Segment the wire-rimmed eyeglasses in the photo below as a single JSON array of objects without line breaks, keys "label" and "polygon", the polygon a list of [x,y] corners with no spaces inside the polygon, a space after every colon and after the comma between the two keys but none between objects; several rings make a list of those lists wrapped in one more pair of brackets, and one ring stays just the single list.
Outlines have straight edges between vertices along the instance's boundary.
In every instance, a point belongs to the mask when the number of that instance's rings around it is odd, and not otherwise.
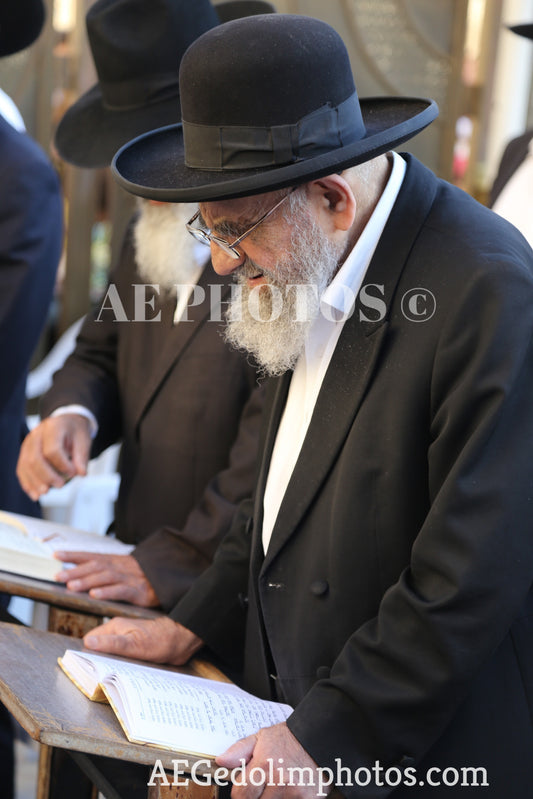
[{"label": "wire-rimmed eyeglasses", "polygon": [[186,224],[186,228],[191,235],[198,241],[208,246],[214,242],[228,255],[235,260],[241,258],[242,254],[237,249],[238,245],[247,237],[252,233],[269,217],[273,214],[292,193],[296,187],[292,187],[289,192],[244,233],[231,243],[218,236],[213,234],[210,228],[194,228],[193,225],[200,215],[199,209]]}]

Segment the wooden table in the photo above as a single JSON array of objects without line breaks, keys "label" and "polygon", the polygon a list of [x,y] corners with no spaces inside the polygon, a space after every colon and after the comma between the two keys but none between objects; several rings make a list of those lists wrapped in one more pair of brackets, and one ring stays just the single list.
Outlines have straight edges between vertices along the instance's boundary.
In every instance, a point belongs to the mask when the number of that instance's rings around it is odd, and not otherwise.
[{"label": "wooden table", "polygon": [[[114,601],[94,599],[87,594],[69,591],[64,584],[39,580],[8,572],[0,571],[0,591],[13,596],[19,596],[48,605],[48,631],[78,639],[97,626],[107,617],[120,616],[141,619],[157,618],[163,614],[160,610],[142,608],[131,604]],[[38,785],[37,799],[50,799],[49,794],[50,778],[52,766],[53,749],[49,746],[41,746],[39,752]],[[70,648],[74,648],[74,641],[70,641]]]},{"label": "wooden table", "polygon": [[[127,740],[110,706],[89,701],[74,685],[58,666],[57,659],[67,648],[83,649],[82,641],[62,635],[0,622],[0,699],[29,735],[50,750],[55,747],[67,749],[75,754],[75,758],[91,777],[97,788],[105,791],[107,799],[122,799],[96,770],[89,772],[87,755],[99,755],[150,766],[159,758],[165,769],[173,770],[174,760],[187,761],[191,769],[197,759],[189,755],[156,747],[133,744]],[[217,799],[217,786],[206,786],[190,781],[187,787],[166,786],[159,781],[158,785],[147,787],[147,799]],[[183,672],[206,675],[206,664],[193,664]],[[37,799],[48,795],[49,785],[38,784]],[[224,678],[215,668],[208,674],[213,678]]]},{"label": "wooden table", "polygon": [[15,596],[25,597],[38,602],[46,603],[49,607],[48,630],[79,638],[102,622],[104,617],[123,616],[131,618],[156,618],[161,615],[161,611],[149,608],[142,608],[131,604],[114,601],[93,599],[88,594],[69,591],[64,584],[34,579],[11,573],[0,571],[0,591]]}]

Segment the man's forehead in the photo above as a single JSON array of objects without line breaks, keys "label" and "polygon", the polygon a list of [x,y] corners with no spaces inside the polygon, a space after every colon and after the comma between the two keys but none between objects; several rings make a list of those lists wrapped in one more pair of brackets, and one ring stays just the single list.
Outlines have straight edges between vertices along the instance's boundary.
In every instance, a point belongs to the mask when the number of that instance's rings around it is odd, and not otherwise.
[{"label": "man's forehead", "polygon": [[241,224],[252,223],[256,221],[257,215],[268,202],[270,198],[275,196],[275,191],[267,194],[257,195],[241,198],[207,202],[200,202],[199,207],[202,217],[206,224],[210,227],[226,222],[236,223]]}]

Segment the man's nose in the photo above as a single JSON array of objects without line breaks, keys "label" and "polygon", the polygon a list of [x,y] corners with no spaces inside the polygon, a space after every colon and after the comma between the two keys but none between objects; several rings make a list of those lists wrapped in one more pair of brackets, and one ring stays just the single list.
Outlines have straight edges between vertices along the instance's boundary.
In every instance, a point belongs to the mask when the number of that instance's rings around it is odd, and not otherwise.
[{"label": "man's nose", "polygon": [[228,254],[215,242],[211,241],[210,245],[211,253],[211,259],[214,270],[221,276],[226,276],[232,274],[236,269],[242,265],[245,259],[245,254],[240,251],[240,257],[237,259],[232,257]]}]

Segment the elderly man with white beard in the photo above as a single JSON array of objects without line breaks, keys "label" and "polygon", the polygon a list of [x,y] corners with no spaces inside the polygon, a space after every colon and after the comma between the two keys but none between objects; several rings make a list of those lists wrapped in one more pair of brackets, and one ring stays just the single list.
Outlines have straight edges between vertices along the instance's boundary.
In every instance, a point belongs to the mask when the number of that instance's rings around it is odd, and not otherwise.
[{"label": "elderly man with white beard", "polygon": [[[206,645],[222,658],[243,657],[243,687],[264,698],[284,700],[294,708],[285,723],[264,727],[217,756],[218,766],[240,771],[231,791],[233,799],[314,799],[325,794],[323,775],[330,775],[329,787],[352,799],[458,799],[473,786],[492,799],[530,793],[533,737],[533,541],[531,533],[533,411],[533,252],[516,228],[435,175],[411,154],[395,150],[436,118],[436,105],[426,98],[358,97],[348,53],[338,33],[320,20],[304,15],[279,14],[235,21],[201,36],[185,53],[179,73],[183,124],[146,133],[123,147],[113,160],[114,175],[124,188],[147,198],[200,203],[186,228],[208,246],[218,276],[233,275],[242,285],[242,322],[232,314],[229,336],[251,350],[269,374],[258,475],[253,501],[242,507],[212,563],[168,617],[137,621],[115,618],[86,635],[84,644],[93,650],[179,665]],[[304,320],[293,304],[310,280],[319,299]]]},{"label": "elderly man with white beard", "polygon": [[[272,270],[258,266],[249,256],[232,274],[240,290],[229,304],[226,320],[226,340],[234,347],[252,353],[261,372],[269,376],[278,376],[294,368],[307,340],[310,328],[319,315],[320,300],[332,277],[343,254],[324,235],[321,229],[306,213],[304,194],[293,191],[282,193],[279,206],[287,200],[285,211],[289,213],[292,221],[290,247],[281,248],[279,259]],[[262,215],[264,200],[257,205],[257,217]],[[189,226],[189,232],[198,232]],[[203,222],[201,213],[196,217]]]}]

